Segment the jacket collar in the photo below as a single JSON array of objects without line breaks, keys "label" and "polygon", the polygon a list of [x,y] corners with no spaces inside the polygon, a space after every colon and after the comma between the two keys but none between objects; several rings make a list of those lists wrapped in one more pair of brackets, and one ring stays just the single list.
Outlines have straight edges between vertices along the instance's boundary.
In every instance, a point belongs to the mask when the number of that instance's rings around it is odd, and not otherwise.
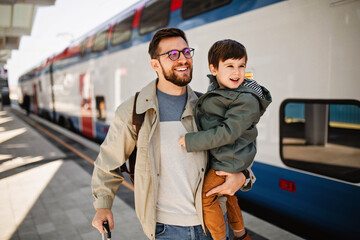
[{"label": "jacket collar", "polygon": [[184,111],[182,115],[183,119],[184,117],[193,116],[193,110],[195,106],[198,99],[197,95],[195,93],[188,84],[187,87],[187,100]]},{"label": "jacket collar", "polygon": [[151,82],[142,89],[139,94],[138,97],[136,104],[136,112],[137,114],[141,114],[152,108],[157,110],[158,106],[156,94],[156,89],[157,79]]},{"label": "jacket collar", "polygon": [[234,89],[220,88],[220,87],[215,76],[214,76],[210,74],[206,76],[210,79],[210,84],[207,91],[210,92],[215,92],[220,95],[226,98],[232,99],[236,99],[238,94],[235,93],[240,91],[241,84],[239,87],[240,88]]},{"label": "jacket collar", "polygon": [[[156,94],[156,89],[158,78],[147,85],[140,91],[136,104],[136,112],[137,114],[141,114],[145,112],[150,109],[158,109],[158,102]],[[187,100],[185,108],[182,117],[192,116],[193,114],[193,109],[195,106],[196,102],[198,98],[189,85],[187,85]]]},{"label": "jacket collar", "polygon": [[216,89],[219,88],[219,85],[215,76],[211,74],[208,74],[207,77],[209,78],[210,82],[210,84],[208,88],[208,91],[211,91]]},{"label": "jacket collar", "polygon": [[[220,88],[220,87],[215,76],[214,76],[210,74],[206,76],[210,79],[210,83],[211,82],[208,88],[208,92],[215,92],[218,94],[230,99],[235,99],[238,97],[238,93],[245,92],[255,94],[253,95],[258,96],[258,94],[252,89],[243,85],[244,84],[240,84],[238,88],[236,89]],[[245,77],[244,81],[248,80]]]}]

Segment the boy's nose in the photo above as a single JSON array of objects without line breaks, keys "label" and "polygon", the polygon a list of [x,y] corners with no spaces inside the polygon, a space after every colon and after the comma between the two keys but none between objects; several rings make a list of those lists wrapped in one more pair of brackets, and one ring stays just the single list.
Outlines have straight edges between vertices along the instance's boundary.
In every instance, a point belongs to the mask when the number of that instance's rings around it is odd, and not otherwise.
[{"label": "boy's nose", "polygon": [[235,69],[233,73],[234,74],[237,76],[239,76],[241,72],[239,69]]}]

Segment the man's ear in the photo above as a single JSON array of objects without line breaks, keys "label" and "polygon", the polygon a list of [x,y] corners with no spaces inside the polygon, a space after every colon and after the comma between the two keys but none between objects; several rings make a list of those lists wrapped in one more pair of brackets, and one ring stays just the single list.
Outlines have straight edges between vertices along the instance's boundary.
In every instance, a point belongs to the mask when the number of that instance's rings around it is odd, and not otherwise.
[{"label": "man's ear", "polygon": [[212,75],[216,76],[217,72],[217,71],[213,64],[211,64],[209,65],[210,71],[212,74]]},{"label": "man's ear", "polygon": [[158,59],[151,59],[150,64],[153,69],[157,72],[158,72],[160,67],[160,63],[159,63]]}]

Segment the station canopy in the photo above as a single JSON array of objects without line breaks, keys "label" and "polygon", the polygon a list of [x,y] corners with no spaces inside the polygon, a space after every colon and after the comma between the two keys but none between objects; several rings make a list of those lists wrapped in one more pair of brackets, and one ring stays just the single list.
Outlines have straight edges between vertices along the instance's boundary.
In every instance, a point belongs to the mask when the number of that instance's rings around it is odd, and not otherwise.
[{"label": "station canopy", "polygon": [[18,49],[20,41],[21,36],[26,35],[30,35],[32,28],[35,14],[35,10],[36,6],[45,6],[54,5],[56,0],[0,0],[0,68],[5,65],[7,61],[11,56],[11,50]]}]

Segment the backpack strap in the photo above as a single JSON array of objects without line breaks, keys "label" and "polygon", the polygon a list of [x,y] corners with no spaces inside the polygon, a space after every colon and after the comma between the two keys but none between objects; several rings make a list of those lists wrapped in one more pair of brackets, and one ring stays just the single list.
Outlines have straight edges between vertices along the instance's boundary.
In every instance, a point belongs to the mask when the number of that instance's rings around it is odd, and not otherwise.
[{"label": "backpack strap", "polygon": [[132,121],[133,125],[135,125],[136,131],[137,136],[139,132],[143,122],[144,122],[145,113],[139,114],[136,113],[136,104],[139,93],[140,92],[136,92],[134,102],[133,108]]},{"label": "backpack strap", "polygon": [[[137,138],[139,133],[139,132],[145,117],[145,113],[139,114],[136,113],[136,104],[139,93],[140,92],[136,92],[134,101],[132,118],[132,122],[135,127]],[[129,157],[129,170],[126,165],[127,164],[123,164],[120,168],[121,172],[127,172],[130,176],[131,181],[134,183],[134,177],[136,158],[136,154],[137,150],[136,145],[133,151]]]}]

